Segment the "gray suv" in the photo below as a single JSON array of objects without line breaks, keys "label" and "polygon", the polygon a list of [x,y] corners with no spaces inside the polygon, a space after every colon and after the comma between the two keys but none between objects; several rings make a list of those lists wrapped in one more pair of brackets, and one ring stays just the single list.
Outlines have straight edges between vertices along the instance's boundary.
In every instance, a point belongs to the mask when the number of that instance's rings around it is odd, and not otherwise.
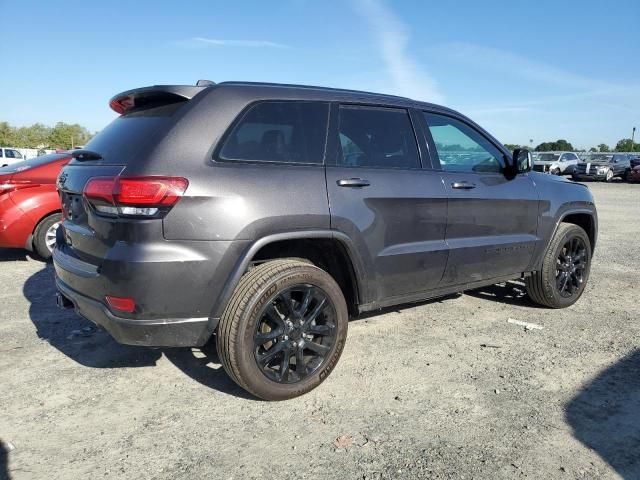
[{"label": "gray suv", "polygon": [[202,80],[195,86],[154,86],[128,91],[114,97],[109,105],[121,115],[93,139],[61,172],[58,181],[64,217],[53,254],[59,303],[103,327],[120,343],[153,346],[201,346],[215,335],[219,358],[233,380],[259,398],[277,400],[301,395],[319,385],[335,367],[345,343],[349,318],[385,307],[423,300],[522,277],[533,302],[558,309],[574,304],[585,288],[597,232],[597,214],[590,190],[559,177],[531,172],[531,155],[525,150],[511,153],[473,121],[448,108],[387,95],[314,87],[234,82],[215,84]]}]

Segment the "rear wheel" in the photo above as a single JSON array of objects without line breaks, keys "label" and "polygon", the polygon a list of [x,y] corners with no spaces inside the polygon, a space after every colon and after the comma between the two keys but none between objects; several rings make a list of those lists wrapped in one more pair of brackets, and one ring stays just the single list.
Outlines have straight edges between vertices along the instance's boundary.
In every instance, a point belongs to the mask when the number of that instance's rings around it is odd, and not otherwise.
[{"label": "rear wheel", "polygon": [[541,270],[524,279],[528,295],[536,303],[553,308],[565,308],[576,302],[582,294],[586,285],[589,276],[591,259],[591,244],[585,231],[577,225],[562,223],[558,228],[547,249]]},{"label": "rear wheel", "polygon": [[243,276],[230,301],[220,321],[216,337],[218,353],[224,368],[236,383],[251,393],[266,400],[284,400],[304,394],[322,383],[331,372],[341,355],[347,333],[348,314],[345,300],[339,286],[329,274],[311,264],[295,260],[273,260],[257,266]]},{"label": "rear wheel", "polygon": [[33,247],[38,256],[44,260],[48,260],[52,254],[52,250],[55,244],[57,229],[61,221],[61,213],[56,213],[44,218],[37,226],[34,232],[33,241]]}]

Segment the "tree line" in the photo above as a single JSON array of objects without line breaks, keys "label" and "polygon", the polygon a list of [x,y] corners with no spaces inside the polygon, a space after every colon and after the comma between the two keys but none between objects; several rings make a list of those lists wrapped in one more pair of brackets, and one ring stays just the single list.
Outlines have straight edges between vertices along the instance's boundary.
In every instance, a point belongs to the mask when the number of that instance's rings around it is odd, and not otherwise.
[{"label": "tree line", "polygon": [[[597,147],[592,147],[587,151],[592,152],[640,152],[640,144],[630,139],[620,139],[613,149],[604,143],[597,145]],[[541,143],[535,147],[534,151],[538,152],[551,151],[576,151],[576,150],[571,143],[563,139],[552,142],[545,142]],[[513,150],[516,148],[530,148],[527,146],[521,146],[513,144],[504,144],[509,150]]]},{"label": "tree line", "polygon": [[62,122],[58,122],[52,127],[39,123],[26,127],[13,127],[7,122],[0,122],[0,146],[22,148],[47,149],[69,149],[77,146],[86,144],[95,134],[78,124],[69,124]]}]

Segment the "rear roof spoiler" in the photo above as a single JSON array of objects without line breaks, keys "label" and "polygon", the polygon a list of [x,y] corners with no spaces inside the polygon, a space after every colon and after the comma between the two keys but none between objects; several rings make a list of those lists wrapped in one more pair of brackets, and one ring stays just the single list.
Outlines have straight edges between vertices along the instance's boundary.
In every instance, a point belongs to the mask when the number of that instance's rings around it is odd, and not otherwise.
[{"label": "rear roof spoiler", "polygon": [[109,102],[109,107],[117,113],[122,115],[133,108],[150,104],[168,104],[177,102],[190,100],[196,95],[216,83],[206,80],[199,80],[196,86],[186,85],[158,85],[133,89],[118,94],[111,98]]}]

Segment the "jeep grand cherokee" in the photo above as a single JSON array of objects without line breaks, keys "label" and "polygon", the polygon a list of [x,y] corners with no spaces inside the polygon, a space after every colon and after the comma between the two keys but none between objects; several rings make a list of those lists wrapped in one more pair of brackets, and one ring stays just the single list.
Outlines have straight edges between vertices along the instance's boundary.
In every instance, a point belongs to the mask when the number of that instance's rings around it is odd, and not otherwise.
[{"label": "jeep grand cherokee", "polygon": [[502,144],[465,116],[445,107],[393,96],[315,87],[234,82],[215,84],[205,81],[193,86],[155,86],[131,90],[115,96],[109,104],[120,115],[66,165],[57,182],[65,215],[57,234],[54,258],[59,302],[106,329],[120,343],[154,346],[201,346],[214,335],[221,363],[234,381],[258,397],[275,400],[299,396],[320,384],[336,365],[345,344],[348,319],[360,313],[402,303],[414,302],[521,277],[533,302],[557,309],[572,305],[581,295],[587,282],[598,227],[593,197],[586,187],[558,177],[531,172],[531,155],[525,150],[509,153]]}]

